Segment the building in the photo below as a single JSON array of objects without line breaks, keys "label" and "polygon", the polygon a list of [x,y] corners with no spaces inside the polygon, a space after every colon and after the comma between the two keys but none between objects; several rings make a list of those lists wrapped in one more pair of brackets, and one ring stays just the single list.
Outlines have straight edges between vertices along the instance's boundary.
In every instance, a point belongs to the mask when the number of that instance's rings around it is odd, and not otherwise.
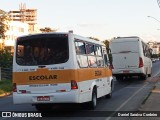
[{"label": "building", "polygon": [[38,33],[42,32],[39,30],[39,26],[37,24],[37,9],[28,9],[26,8],[26,4],[20,4],[19,6],[19,10],[13,10],[8,12],[9,16],[11,19],[11,20],[8,25],[9,25],[9,30],[5,33],[6,37],[5,39],[0,39],[0,49],[5,48],[10,51],[13,52],[13,48],[15,39],[19,36],[24,35]]},{"label": "building", "polygon": [[17,21],[25,23],[28,23],[29,27],[28,31],[29,31],[30,34],[35,33],[36,30],[37,32],[37,9],[28,9],[26,8],[26,4],[20,4],[19,6],[19,10],[15,10],[9,11],[9,15],[12,21]]},{"label": "building", "polygon": [[25,23],[18,21],[11,21],[7,24],[9,25],[9,30],[7,30],[5,34],[6,36],[4,40],[4,46],[8,51],[13,52],[14,49],[14,45],[16,38],[23,35],[27,35],[28,33],[28,29],[29,25],[26,23]]},{"label": "building", "polygon": [[160,42],[155,42],[151,41],[147,43],[152,50],[152,54],[160,54]]}]

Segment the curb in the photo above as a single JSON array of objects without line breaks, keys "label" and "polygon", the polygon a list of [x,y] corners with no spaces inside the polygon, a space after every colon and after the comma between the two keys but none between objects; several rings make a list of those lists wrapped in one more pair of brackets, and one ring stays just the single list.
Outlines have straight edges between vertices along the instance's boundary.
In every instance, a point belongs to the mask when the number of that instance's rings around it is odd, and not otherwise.
[{"label": "curb", "polygon": [[0,98],[3,97],[8,96],[12,94],[12,92],[8,92],[0,94]]},{"label": "curb", "polygon": [[138,110],[140,111],[155,110],[156,111],[160,109],[157,107],[159,104],[159,102],[160,98],[159,100],[160,86],[160,78],[158,77],[153,77],[153,79],[150,79],[155,83],[153,87],[148,95],[141,105]]}]

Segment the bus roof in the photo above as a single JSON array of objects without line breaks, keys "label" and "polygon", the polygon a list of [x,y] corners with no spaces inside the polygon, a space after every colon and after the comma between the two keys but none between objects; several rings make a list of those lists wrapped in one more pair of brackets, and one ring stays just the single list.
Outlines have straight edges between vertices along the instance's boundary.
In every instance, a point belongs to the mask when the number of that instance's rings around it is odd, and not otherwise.
[{"label": "bus roof", "polygon": [[75,34],[73,34],[76,39],[81,40],[88,42],[97,44],[105,46],[105,44],[101,41],[96,41],[96,40],[85,37],[80,36]]},{"label": "bus roof", "polygon": [[132,36],[130,37],[120,37],[114,38],[109,42],[123,42],[136,41],[144,41],[142,39],[136,36]]},{"label": "bus roof", "polygon": [[75,37],[74,38],[88,42],[97,44],[105,46],[104,42],[103,44],[102,41],[98,41],[85,37],[78,35],[74,34],[71,32],[49,32],[47,33],[38,33],[26,35],[18,37],[19,38],[28,37],[32,36],[45,35],[58,34],[69,34],[67,35],[71,34]]}]

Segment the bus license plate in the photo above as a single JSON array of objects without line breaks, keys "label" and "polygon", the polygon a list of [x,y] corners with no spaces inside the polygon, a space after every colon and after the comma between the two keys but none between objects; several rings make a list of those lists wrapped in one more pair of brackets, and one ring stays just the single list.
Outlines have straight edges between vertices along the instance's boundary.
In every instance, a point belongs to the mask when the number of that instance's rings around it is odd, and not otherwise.
[{"label": "bus license plate", "polygon": [[38,96],[37,99],[37,101],[50,101],[50,96]]}]

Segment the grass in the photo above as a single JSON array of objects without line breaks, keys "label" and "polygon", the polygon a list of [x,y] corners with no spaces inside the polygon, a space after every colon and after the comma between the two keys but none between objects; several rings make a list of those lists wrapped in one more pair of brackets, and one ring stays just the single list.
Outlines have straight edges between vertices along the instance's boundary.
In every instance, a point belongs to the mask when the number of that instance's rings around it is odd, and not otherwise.
[{"label": "grass", "polygon": [[1,94],[8,92],[12,92],[12,81],[10,80],[4,80],[0,81],[0,94]]}]

